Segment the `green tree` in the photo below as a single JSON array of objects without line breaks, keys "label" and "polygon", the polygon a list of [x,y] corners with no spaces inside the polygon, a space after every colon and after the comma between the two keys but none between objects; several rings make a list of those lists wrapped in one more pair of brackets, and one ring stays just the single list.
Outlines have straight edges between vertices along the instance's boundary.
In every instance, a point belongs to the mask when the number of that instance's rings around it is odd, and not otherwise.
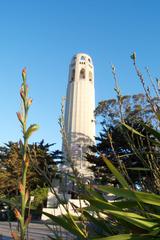
[{"label": "green tree", "polygon": [[[121,118],[126,119],[131,122],[135,120],[134,119],[138,120],[139,119],[144,121],[145,122],[155,123],[158,125],[158,122],[152,109],[152,107],[150,103],[149,104],[147,98],[144,94],[140,93],[139,94],[131,95],[120,96],[119,95],[117,99],[112,99],[104,100],[99,102],[98,105],[95,110],[95,115],[98,120],[100,119],[101,124],[103,125],[110,126],[114,126],[118,124],[121,120]],[[155,97],[151,99],[151,100],[154,105],[158,105],[160,103],[160,99],[157,97]]]},{"label": "green tree", "polygon": [[[27,179],[28,189],[32,190],[36,189],[38,185],[38,187],[43,187],[48,186],[42,173],[41,176],[37,170],[39,167],[43,173],[48,173],[51,179],[54,177],[57,171],[57,166],[61,161],[62,157],[60,150],[50,151],[50,149],[54,144],[45,144],[43,140],[39,143],[29,144],[29,149],[31,158],[29,167],[28,172]],[[10,196],[18,193],[18,183],[21,178],[22,156],[20,152],[20,144],[18,143],[9,142],[4,146],[0,146],[0,183],[1,181],[0,188],[0,194],[8,195]]]},{"label": "green tree", "polygon": [[[110,99],[99,103],[95,111],[97,118],[101,120],[102,127],[102,131],[96,139],[97,141],[96,146],[91,147],[91,153],[87,154],[87,160],[92,163],[91,168],[94,174],[96,182],[99,182],[104,184],[108,183],[114,185],[118,184],[115,178],[108,170],[102,158],[102,154],[106,155],[129,181],[132,184],[146,190],[157,192],[159,188],[156,181],[155,166],[159,165],[159,152],[157,148],[153,147],[153,144],[154,138],[151,133],[144,128],[144,123],[155,126],[158,122],[152,109],[144,94],[138,94],[131,96],[120,96],[118,100],[114,99]],[[138,131],[145,137],[132,133],[120,123],[123,121],[137,131]],[[158,98],[152,98],[152,103],[158,104],[159,100]]]},{"label": "green tree", "polygon": [[[115,126],[111,126],[107,128],[104,127],[103,130],[97,138],[97,145],[90,147],[92,154],[87,154],[87,159],[91,164],[91,169],[93,172],[95,177],[95,181],[98,183],[106,184],[106,183],[115,185],[118,183],[115,177],[108,169],[106,165],[102,159],[102,154],[106,155],[119,170],[128,180],[134,187],[141,187],[141,189],[150,191],[157,192],[156,179],[154,175],[154,171],[151,171],[151,167],[156,162],[159,163],[159,157],[160,157],[158,149],[151,143],[155,140],[151,133],[146,130],[142,125],[143,122],[140,123],[136,122],[131,126],[137,131],[145,137],[132,133],[121,124]],[[125,121],[127,122],[129,126],[129,122]]]}]

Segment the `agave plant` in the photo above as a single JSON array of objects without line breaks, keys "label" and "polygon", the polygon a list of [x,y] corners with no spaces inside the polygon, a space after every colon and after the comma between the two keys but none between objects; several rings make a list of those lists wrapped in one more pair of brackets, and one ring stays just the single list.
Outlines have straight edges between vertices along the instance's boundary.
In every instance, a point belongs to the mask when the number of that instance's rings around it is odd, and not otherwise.
[{"label": "agave plant", "polygon": [[[160,207],[160,196],[155,194],[137,191],[131,189],[124,177],[117,170],[109,160],[104,156],[103,157],[104,161],[110,170],[115,176],[121,185],[122,187],[118,188],[111,186],[103,186],[99,185],[85,186],[85,193],[81,195],[81,199],[85,200],[88,204],[88,206],[82,209],[78,209],[82,216],[76,218],[68,213],[64,215],[57,217],[47,213],[44,213],[55,223],[61,226],[75,236],[75,239],[84,239],[119,240],[129,240],[127,239],[136,240],[146,239],[149,240],[156,239],[160,239],[160,217],[159,213]],[[113,194],[114,196],[114,201],[107,200],[108,193]],[[82,218],[85,223],[85,229],[82,223]],[[52,239],[58,239],[57,237]]]}]

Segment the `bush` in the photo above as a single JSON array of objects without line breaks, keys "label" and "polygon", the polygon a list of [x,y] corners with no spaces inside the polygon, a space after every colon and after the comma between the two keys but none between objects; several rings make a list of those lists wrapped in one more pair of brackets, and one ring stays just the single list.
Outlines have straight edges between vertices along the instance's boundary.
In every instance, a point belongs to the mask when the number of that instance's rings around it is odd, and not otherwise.
[{"label": "bush", "polygon": [[48,188],[38,188],[32,191],[31,192],[31,196],[34,196],[34,200],[31,204],[31,209],[40,210],[45,207],[46,207],[47,202]]}]

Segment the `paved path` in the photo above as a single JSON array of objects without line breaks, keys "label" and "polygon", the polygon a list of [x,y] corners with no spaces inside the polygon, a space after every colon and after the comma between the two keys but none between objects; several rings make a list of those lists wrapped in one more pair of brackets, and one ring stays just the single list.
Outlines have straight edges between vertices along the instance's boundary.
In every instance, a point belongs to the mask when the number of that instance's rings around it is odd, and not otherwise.
[{"label": "paved path", "polygon": [[[29,224],[28,235],[28,239],[33,240],[45,240],[50,239],[47,237],[48,235],[53,236],[51,232],[48,228],[48,227],[41,223],[31,223]],[[0,240],[10,240],[11,238],[9,223],[7,222],[0,222]],[[63,238],[64,239],[73,239],[63,231],[62,230]],[[12,229],[13,230],[15,230],[17,227],[17,223],[13,222],[11,223]],[[51,225],[50,227],[52,227]]]},{"label": "paved path", "polygon": [[[45,224],[41,223],[31,223],[29,224],[28,233],[28,240],[49,240],[48,236],[54,236],[54,235],[50,229],[49,231],[49,229]],[[11,240],[11,232],[10,227],[8,222],[0,222],[0,240]],[[72,240],[74,239],[72,235],[69,233],[68,233],[63,229],[58,228],[59,233],[63,240]],[[11,222],[12,230],[16,230],[17,228],[17,223],[15,222]],[[53,229],[53,225],[49,225],[50,228]]]}]

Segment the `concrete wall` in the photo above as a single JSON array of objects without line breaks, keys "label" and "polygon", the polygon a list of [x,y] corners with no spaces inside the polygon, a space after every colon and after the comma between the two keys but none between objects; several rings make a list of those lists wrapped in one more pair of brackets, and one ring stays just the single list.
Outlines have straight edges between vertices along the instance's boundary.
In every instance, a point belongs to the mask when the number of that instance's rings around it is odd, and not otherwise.
[{"label": "concrete wall", "polygon": [[94,116],[95,104],[94,76],[94,69],[91,58],[88,54],[80,53],[73,57],[70,65],[66,99],[65,114],[65,130],[67,135],[68,143],[71,149],[72,158],[75,162],[75,163],[81,167],[86,167],[84,161],[84,155],[87,150],[87,145],[92,145],[95,141],[95,120]]}]

